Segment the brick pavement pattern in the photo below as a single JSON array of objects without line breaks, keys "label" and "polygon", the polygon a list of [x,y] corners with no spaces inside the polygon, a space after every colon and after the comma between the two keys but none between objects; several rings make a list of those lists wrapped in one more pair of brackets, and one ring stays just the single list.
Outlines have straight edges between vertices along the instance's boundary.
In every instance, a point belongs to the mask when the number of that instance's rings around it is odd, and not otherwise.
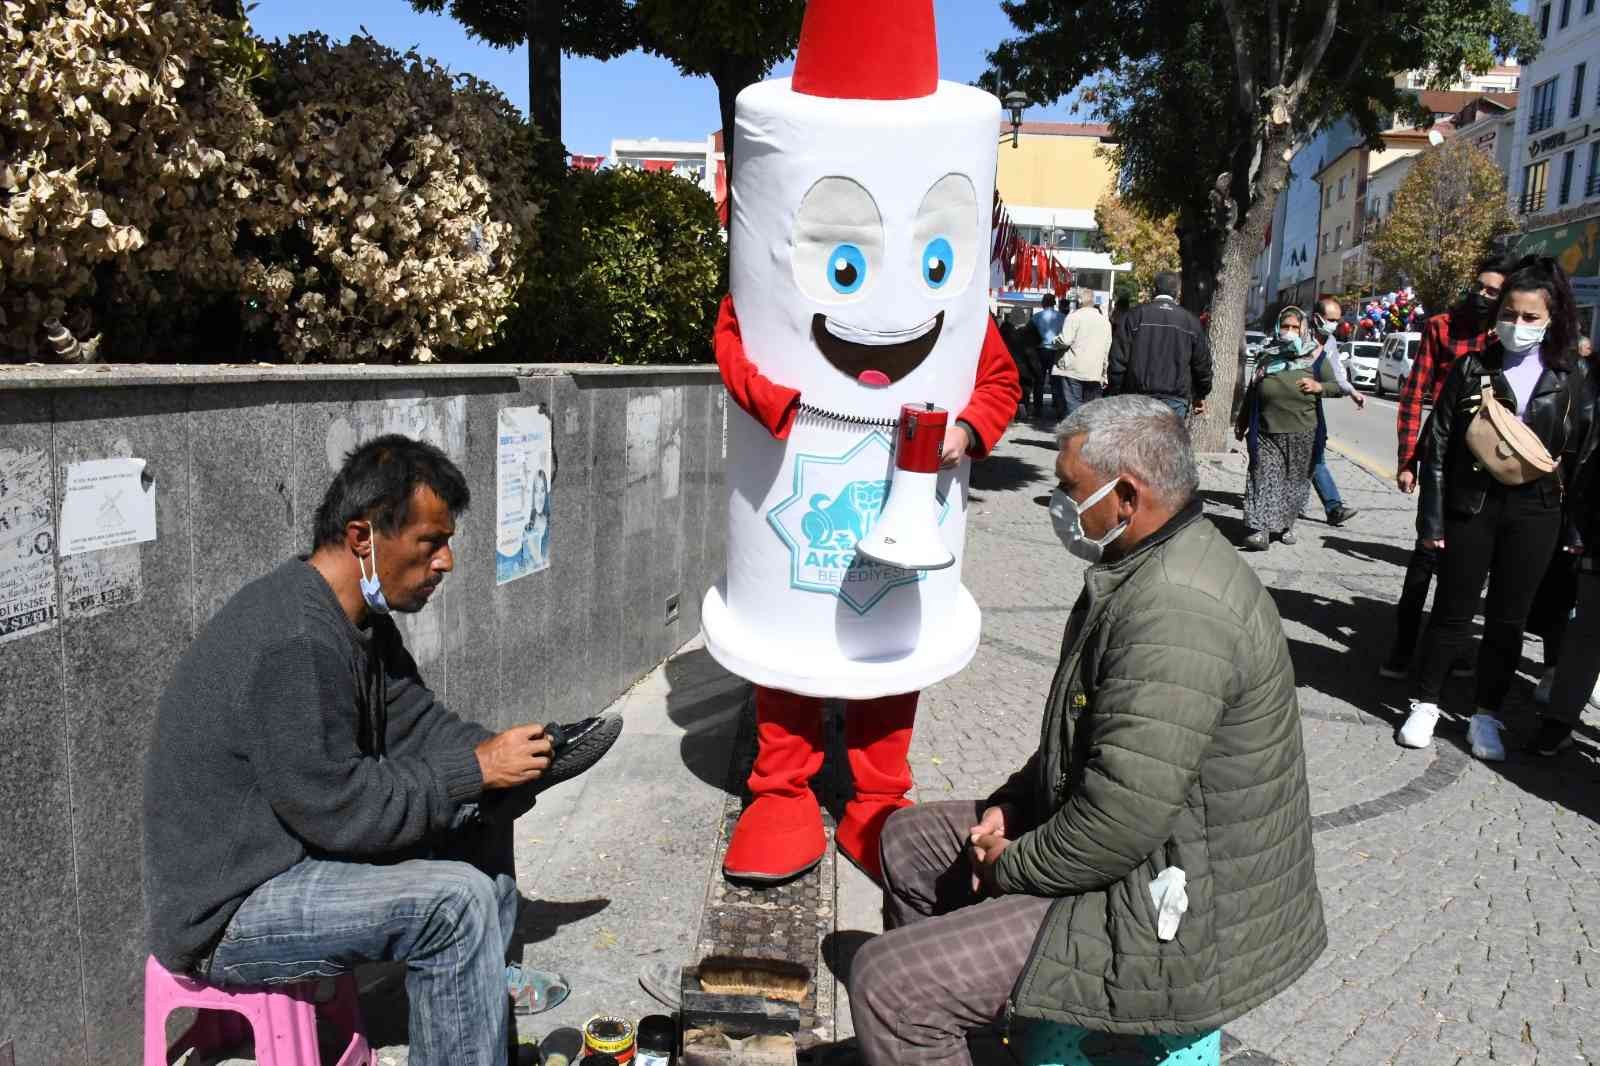
[{"label": "brick pavement pattern", "polygon": [[[1414,502],[1358,466],[1329,454],[1346,500],[1364,513],[1343,529],[1326,526],[1317,509],[1297,526],[1301,543],[1249,557],[1278,604],[1296,667],[1308,755],[1320,880],[1331,945],[1311,971],[1289,991],[1228,1026],[1227,1062],[1304,1066],[1467,1066],[1479,1063],[1568,1064],[1600,1061],[1600,734],[1589,721],[1579,728],[1577,748],[1552,761],[1519,752],[1536,727],[1531,696],[1542,648],[1530,637],[1523,671],[1506,712],[1508,762],[1480,763],[1465,753],[1465,719],[1446,720],[1430,750],[1400,749],[1392,734],[1404,716],[1408,687],[1376,678],[1393,630],[1393,606],[1413,538]],[[964,578],[984,610],[983,648],[967,671],[926,693],[912,752],[919,799],[983,796],[1032,753],[1067,611],[1079,592],[1083,567],[1054,540],[1046,508],[1056,441],[1043,427],[1017,426],[993,458],[974,473]],[[1237,544],[1242,537],[1243,455],[1232,453],[1201,464],[1209,517]],[[1452,682],[1446,710],[1470,710],[1470,682]]]}]

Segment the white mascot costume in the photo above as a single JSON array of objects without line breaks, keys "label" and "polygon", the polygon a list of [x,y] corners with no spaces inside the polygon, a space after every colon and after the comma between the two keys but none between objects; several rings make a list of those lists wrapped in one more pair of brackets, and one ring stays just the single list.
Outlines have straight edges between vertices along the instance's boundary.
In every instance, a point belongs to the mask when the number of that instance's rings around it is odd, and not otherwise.
[{"label": "white mascot costume", "polygon": [[810,0],[793,77],[752,85],[737,98],[731,219],[731,292],[717,323],[716,353],[726,386],[739,408],[729,423],[730,508],[727,579],[706,595],[703,616],[708,649],[723,666],[756,684],[759,750],[749,784],[754,799],[739,821],[724,864],[728,877],[776,882],[809,870],[827,849],[821,814],[808,783],[823,762],[821,699],[847,699],[847,747],[856,790],[836,831],[839,850],[877,880],[879,834],[912,785],[907,758],[919,690],[964,668],[978,647],[981,613],[960,579],[970,458],[985,456],[1001,437],[1021,398],[1015,367],[988,313],[987,282],[1001,105],[985,91],[939,81],[932,0]]}]

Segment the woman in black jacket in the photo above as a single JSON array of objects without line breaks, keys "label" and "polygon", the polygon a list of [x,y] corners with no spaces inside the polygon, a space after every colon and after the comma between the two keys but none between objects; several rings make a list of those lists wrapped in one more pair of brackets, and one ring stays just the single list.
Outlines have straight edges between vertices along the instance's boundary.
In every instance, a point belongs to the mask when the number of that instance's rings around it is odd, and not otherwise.
[{"label": "woman in black jacket", "polygon": [[1474,756],[1491,760],[1504,759],[1498,714],[1520,660],[1524,625],[1536,591],[1561,536],[1563,492],[1561,470],[1515,487],[1497,482],[1474,456],[1464,437],[1481,403],[1482,382],[1490,382],[1495,400],[1518,415],[1536,434],[1553,457],[1564,457],[1584,439],[1589,414],[1575,396],[1583,378],[1574,376],[1578,331],[1574,300],[1566,274],[1552,258],[1529,257],[1521,261],[1503,285],[1496,312],[1496,338],[1481,352],[1457,360],[1434,406],[1420,480],[1419,539],[1440,551],[1439,578],[1430,624],[1422,642],[1416,696],[1398,738],[1405,747],[1427,747],[1440,713],[1439,700],[1448,669],[1471,649],[1472,623],[1485,578],[1489,581],[1484,630],[1477,658],[1475,709],[1467,731]]}]

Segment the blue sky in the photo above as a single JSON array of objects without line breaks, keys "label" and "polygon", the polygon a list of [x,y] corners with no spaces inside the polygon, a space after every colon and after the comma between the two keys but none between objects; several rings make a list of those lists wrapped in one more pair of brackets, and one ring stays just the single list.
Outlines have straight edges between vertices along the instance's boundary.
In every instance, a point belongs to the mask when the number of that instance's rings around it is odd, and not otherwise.
[{"label": "blue sky", "polygon": [[[568,150],[578,153],[603,154],[614,138],[700,139],[720,125],[716,94],[709,78],[684,78],[667,62],[636,52],[606,63],[569,57],[563,63],[563,127]],[[416,14],[406,0],[262,0],[251,16],[257,31],[270,39],[314,29],[340,40],[358,33],[363,26],[382,42],[402,50],[414,45],[456,71],[470,73],[496,84],[519,107],[527,106],[525,51],[503,51],[469,38],[462,27],[447,17]],[[943,78],[969,82],[984,70],[986,50],[1014,31],[995,0],[937,0]],[[1077,120],[1065,104],[1030,110],[1029,119]]]}]

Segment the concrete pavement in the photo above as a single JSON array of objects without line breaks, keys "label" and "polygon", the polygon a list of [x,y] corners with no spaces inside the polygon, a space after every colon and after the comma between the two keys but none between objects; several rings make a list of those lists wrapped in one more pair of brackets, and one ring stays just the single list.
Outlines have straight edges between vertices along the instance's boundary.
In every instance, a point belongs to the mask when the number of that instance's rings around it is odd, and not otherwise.
[{"label": "concrete pavement", "polygon": [[[1405,709],[1406,687],[1375,676],[1391,636],[1393,604],[1411,543],[1414,500],[1337,454],[1329,460],[1347,501],[1364,512],[1344,529],[1326,527],[1314,500],[1298,544],[1249,557],[1277,603],[1295,662],[1307,748],[1318,861],[1330,932],[1330,947],[1308,974],[1286,993],[1226,1027],[1229,1063],[1258,1066],[1472,1066],[1479,1063],[1572,1064],[1600,1061],[1600,736],[1587,722],[1575,750],[1547,761],[1516,751],[1534,728],[1530,689],[1541,651],[1535,640],[1507,711],[1509,761],[1481,764],[1465,753],[1464,720],[1445,721],[1431,750],[1399,749],[1391,736]],[[653,1009],[632,982],[641,962],[688,961],[712,868],[743,690],[693,644],[618,703],[630,726],[615,754],[588,776],[554,789],[518,827],[530,964],[562,969],[574,982],[573,998],[553,1015],[524,1020],[529,1037],[606,1010],[637,1015]],[[983,796],[1032,752],[1067,612],[1078,593],[1083,569],[1053,538],[1046,508],[1055,444],[1046,428],[1020,426],[974,477],[964,578],[986,613],[982,648],[968,670],[925,693],[912,753],[919,800]],[[855,949],[878,930],[877,893],[845,862],[836,862],[822,981],[836,982],[835,1016],[817,1038],[841,1042],[851,1033],[844,983]],[[1238,542],[1245,458],[1236,452],[1204,462],[1202,487],[1212,521]],[[385,1064],[406,1061],[398,974],[371,977],[369,1000]],[[1337,442],[1378,459],[1393,453],[1393,413],[1370,403],[1356,431],[1334,410]],[[1470,689],[1453,681],[1446,710],[1467,712]],[[992,1038],[974,1049],[984,1064],[1008,1061]]]}]

